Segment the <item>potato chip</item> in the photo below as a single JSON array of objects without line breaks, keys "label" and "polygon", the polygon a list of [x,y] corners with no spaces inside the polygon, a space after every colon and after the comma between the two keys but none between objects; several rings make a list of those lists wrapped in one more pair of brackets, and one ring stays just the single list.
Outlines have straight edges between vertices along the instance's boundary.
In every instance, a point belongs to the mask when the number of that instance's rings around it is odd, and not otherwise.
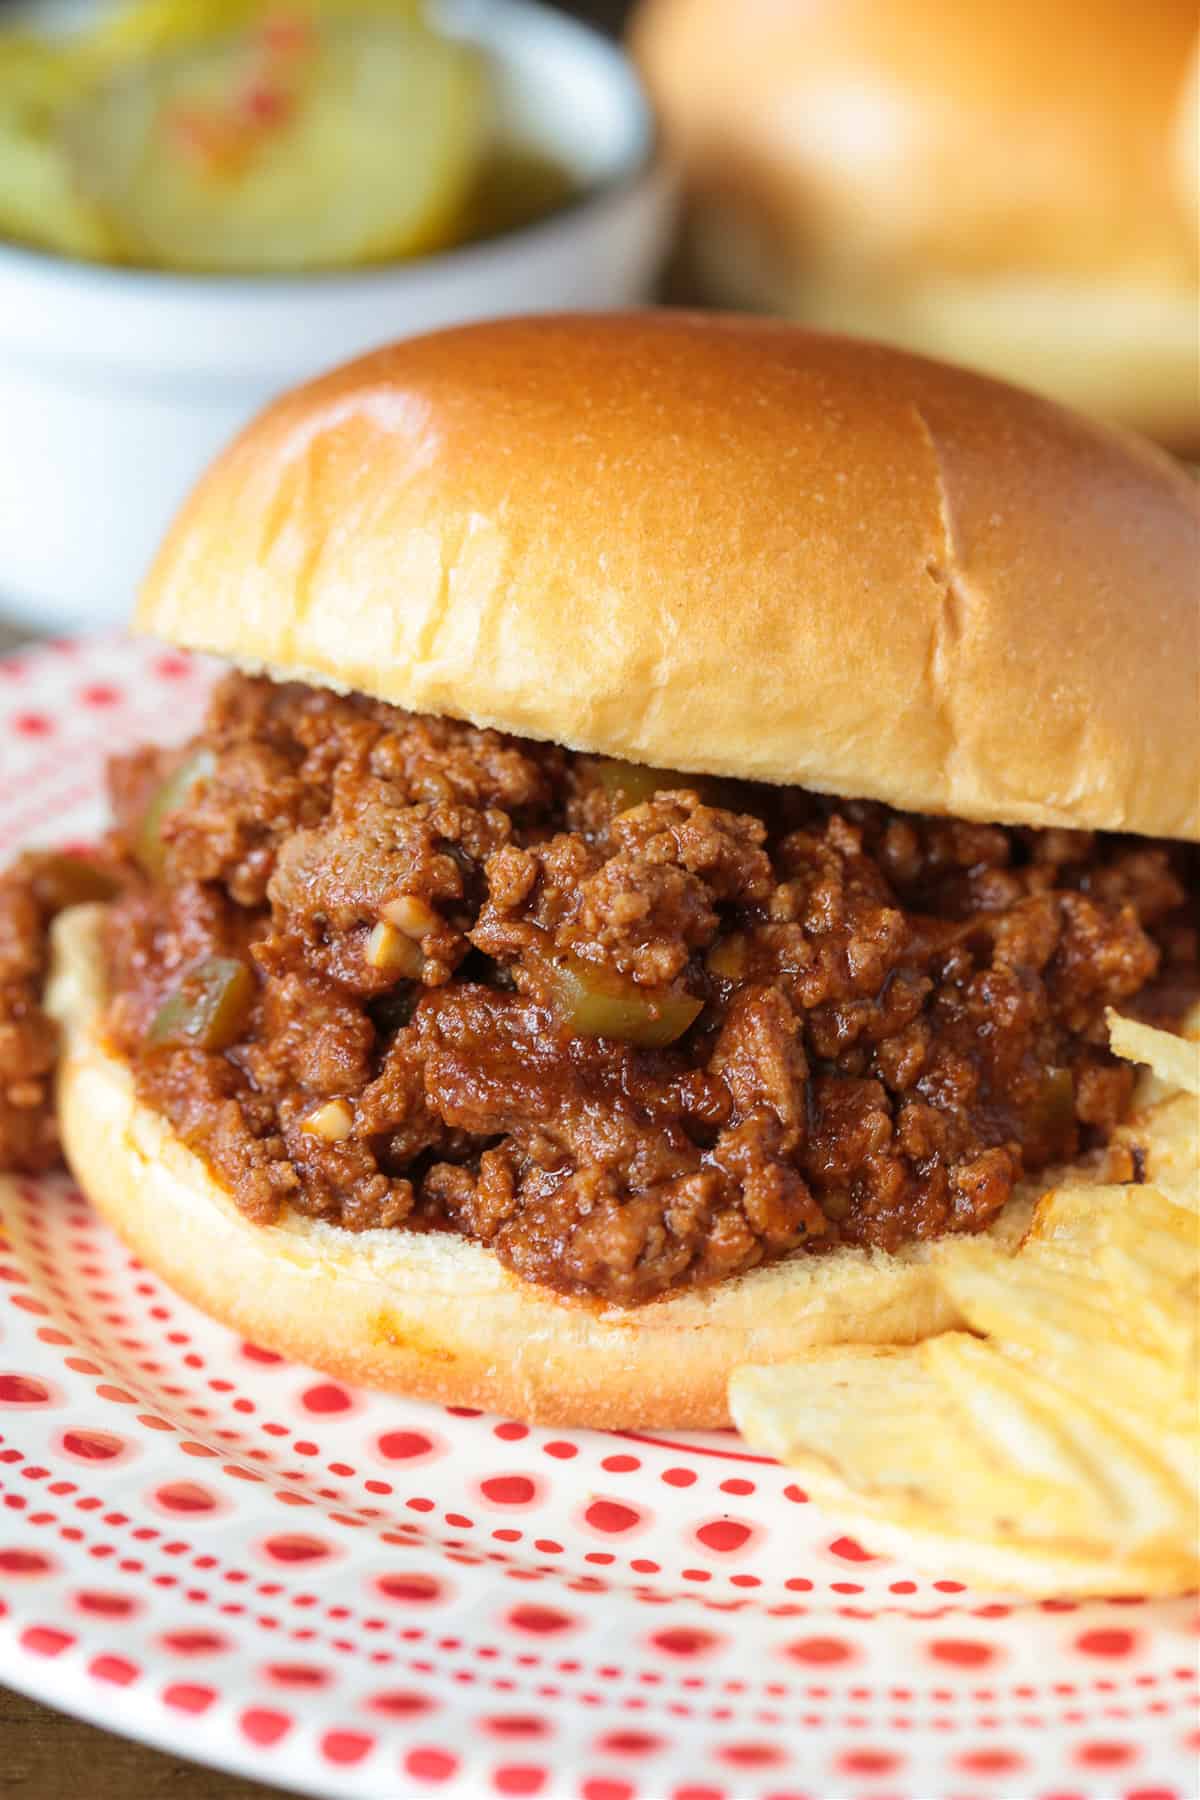
[{"label": "potato chip", "polygon": [[811,1494],[853,1523],[866,1542],[973,1580],[1035,1593],[1179,1593],[1200,1579],[1200,1382],[1200,1109],[1196,1104],[1198,1047],[1168,1033],[1112,1017],[1113,1049],[1155,1071],[1149,1097],[1115,1139],[1147,1178],[1114,1186],[1065,1172],[1039,1202],[1017,1253],[992,1239],[948,1240],[938,1247],[938,1276],[969,1330],[950,1331],[908,1348],[853,1347],[813,1352],[785,1366],[736,1370],[730,1385],[730,1409],[748,1441],[799,1470]]},{"label": "potato chip", "polygon": [[[1061,1388],[1049,1372],[1010,1358],[967,1333],[948,1333],[913,1347],[817,1353],[799,1363],[736,1372],[730,1388],[731,1410],[748,1441],[796,1469],[811,1497],[851,1526],[869,1547],[887,1542],[944,1572],[948,1566],[985,1569],[997,1551],[1019,1586],[1043,1593],[1150,1591],[1148,1564],[1157,1569],[1153,1592],[1173,1592],[1191,1585],[1200,1571],[1197,1547],[1193,1434],[1178,1412],[1169,1431],[1155,1411],[1131,1428],[1127,1413],[1079,1392],[1077,1382]],[[1137,1568],[1136,1580],[1123,1579],[1122,1568]],[[886,1540],[875,1528],[892,1528]]]},{"label": "potato chip", "polygon": [[1109,1008],[1107,1015],[1111,1047],[1114,1053],[1125,1060],[1145,1065],[1168,1086],[1195,1095],[1200,1095],[1200,1043],[1122,1016]]},{"label": "potato chip", "polygon": [[1132,1150],[1145,1180],[1178,1206],[1195,1214],[1200,1208],[1200,1182],[1196,1176],[1200,1163],[1200,1110],[1194,1097],[1186,1093],[1177,1093],[1142,1110],[1116,1134],[1115,1141],[1121,1148]]},{"label": "potato chip", "polygon": [[1200,1294],[1196,1220],[1157,1189],[1129,1187],[1054,1190],[1037,1209],[1017,1282],[986,1242],[968,1241],[950,1245],[939,1267],[944,1286],[975,1330],[1030,1348],[1056,1352],[1090,1340],[1170,1357],[1184,1354]]}]

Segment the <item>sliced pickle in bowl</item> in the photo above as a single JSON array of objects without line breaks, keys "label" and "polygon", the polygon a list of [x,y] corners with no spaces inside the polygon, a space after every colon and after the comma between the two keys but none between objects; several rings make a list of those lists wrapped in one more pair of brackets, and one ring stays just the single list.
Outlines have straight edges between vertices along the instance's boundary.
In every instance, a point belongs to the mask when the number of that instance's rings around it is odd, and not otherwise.
[{"label": "sliced pickle in bowl", "polygon": [[20,33],[0,34],[0,235],[63,255],[107,259],[117,255],[117,242],[101,210],[81,189],[61,137],[61,119],[86,86],[86,60],[68,48]]},{"label": "sliced pickle in bowl", "polygon": [[261,0],[133,0],[128,4],[100,13],[89,34],[87,43],[101,67],[112,67],[198,44],[211,43],[247,29],[259,21],[268,10]]},{"label": "sliced pickle in bowl", "polygon": [[279,38],[327,20],[362,17],[416,21],[423,11],[419,0],[127,0],[127,4],[101,14],[89,31],[86,43],[95,58],[110,67],[176,50],[215,42],[257,26]]},{"label": "sliced pickle in bowl", "polygon": [[106,215],[128,259],[167,268],[215,273],[282,273],[355,266],[427,252],[456,237],[486,140],[486,96],[482,70],[474,53],[415,26],[358,19],[302,33],[289,48],[261,32],[230,42],[156,60],[109,80],[73,109],[67,138],[80,187]]}]

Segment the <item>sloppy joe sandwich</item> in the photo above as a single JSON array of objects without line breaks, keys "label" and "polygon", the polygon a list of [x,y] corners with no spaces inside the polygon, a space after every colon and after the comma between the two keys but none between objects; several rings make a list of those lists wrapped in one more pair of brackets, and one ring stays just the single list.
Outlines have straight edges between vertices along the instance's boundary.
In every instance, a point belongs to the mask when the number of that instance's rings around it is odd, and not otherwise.
[{"label": "sloppy joe sandwich", "polygon": [[[662,314],[511,321],[451,330],[382,351],[282,398],[219,458],[185,506],[145,583],[137,628],[226,660],[200,735],[180,749],[139,748],[111,765],[112,835],[85,868],[27,858],[0,889],[11,977],[0,993],[24,1060],[0,1060],[0,1158],[36,1169],[57,1154],[48,1101],[56,1035],[62,1148],[81,1185],[146,1263],[245,1336],[355,1379],[548,1421],[678,1427],[726,1423],[728,1373],[821,1345],[913,1343],[960,1320],[937,1262],[964,1236],[1015,1246],[1052,1167],[1116,1185],[1139,1173],[1121,1137],[1134,1071],[1108,1049],[1106,1008],[1176,1029],[1196,987],[1200,747],[1195,729],[1200,504],[1191,480],[1156,450],[993,381],[875,346],[763,323]],[[107,883],[108,898],[60,917],[46,1013],[39,1003],[49,916]]]}]

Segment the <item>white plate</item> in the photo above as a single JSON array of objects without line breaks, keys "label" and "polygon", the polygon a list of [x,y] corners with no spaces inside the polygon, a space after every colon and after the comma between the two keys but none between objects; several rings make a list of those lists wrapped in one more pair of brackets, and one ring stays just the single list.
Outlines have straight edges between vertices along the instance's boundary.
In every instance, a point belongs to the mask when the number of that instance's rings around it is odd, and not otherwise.
[{"label": "white plate", "polygon": [[[361,1393],[247,1347],[176,1299],[122,1249],[65,1179],[1,1184],[6,1243],[0,1255],[0,1679],[107,1727],[221,1767],[324,1796],[538,1795],[576,1800],[897,1800],[1195,1800],[1196,1602],[1027,1604],[974,1593],[864,1553],[774,1465],[747,1454],[733,1435],[659,1437],[531,1430],[519,1423]],[[0,854],[27,842],[94,835],[104,753],[151,736],[181,736],[196,721],[208,678],[199,667],[151,645],[55,647],[0,669]]]}]

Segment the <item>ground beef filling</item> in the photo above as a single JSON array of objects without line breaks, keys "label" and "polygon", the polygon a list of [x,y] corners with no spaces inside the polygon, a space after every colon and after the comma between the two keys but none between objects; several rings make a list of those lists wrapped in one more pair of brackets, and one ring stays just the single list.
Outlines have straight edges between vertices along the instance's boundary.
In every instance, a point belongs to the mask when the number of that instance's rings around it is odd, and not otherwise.
[{"label": "ground beef filling", "polygon": [[113,898],[118,889],[117,872],[107,867],[108,856],[96,858],[49,853],[27,853],[0,874],[0,1170],[36,1174],[52,1169],[61,1159],[53,1091],[58,1042],[56,1026],[41,1006],[48,961],[48,925],[57,912],[71,905]]},{"label": "ground beef filling", "polygon": [[54,1166],[60,1154],[53,1107],[52,1082],[57,1050],[56,1028],[40,1006],[46,968],[46,912],[34,887],[32,859],[23,858],[0,878],[0,1167],[35,1174]]},{"label": "ground beef filling", "polygon": [[[142,1097],[165,1113],[255,1221],[272,1221],[284,1205],[352,1228],[451,1229],[490,1245],[511,1269],[560,1291],[625,1304],[737,1274],[792,1251],[850,1243],[883,1246],[987,1227],[1022,1174],[1101,1143],[1128,1106],[1131,1074],[1105,1050],[1104,1008],[1136,1002],[1176,1018],[1196,966],[1195,869],[1179,846],[1059,831],[1014,830],[906,815],[878,805],[637,769],[317,690],[231,676],[216,690],[203,736],[184,752],[143,751],[114,765],[111,858],[125,886],[109,917],[110,1037],[133,1064]],[[42,952],[18,882],[0,892],[0,981],[15,1024],[0,1026],[0,1151],[27,1167],[54,1153],[33,1092],[48,1068],[53,1042],[35,1001]]]}]

